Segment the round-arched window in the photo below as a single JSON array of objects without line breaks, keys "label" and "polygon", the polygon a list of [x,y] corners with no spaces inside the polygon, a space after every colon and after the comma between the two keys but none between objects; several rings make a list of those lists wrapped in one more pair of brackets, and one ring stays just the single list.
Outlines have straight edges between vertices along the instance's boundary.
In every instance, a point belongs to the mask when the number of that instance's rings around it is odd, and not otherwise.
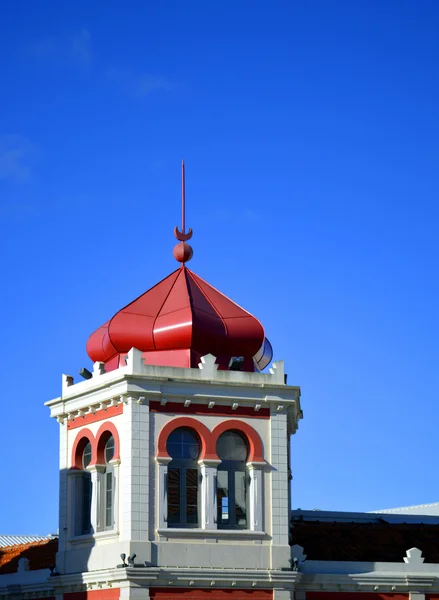
[{"label": "round-arched window", "polygon": [[90,464],[92,456],[92,447],[90,441],[89,442],[88,440],[83,449],[82,456],[82,466],[84,470],[89,464]]},{"label": "round-arched window", "polygon": [[232,431],[225,431],[219,438],[217,442],[217,448],[216,448],[218,457],[223,461],[246,461],[248,454],[248,445],[246,440],[238,432]]},{"label": "round-arched window", "polygon": [[105,445],[104,451],[105,461],[107,465],[112,459],[113,459],[115,450],[115,443],[113,435],[110,435]]},{"label": "round-arched window", "polygon": [[221,461],[217,474],[217,520],[218,528],[233,529],[247,529],[247,516],[248,478],[246,463],[249,451],[247,440],[238,431],[227,430],[218,438],[216,448],[217,454]]},{"label": "round-arched window", "polygon": [[196,460],[200,453],[200,443],[198,438],[194,432],[187,428],[177,428],[168,437],[166,448],[169,455],[174,459],[185,459]]},{"label": "round-arched window", "polygon": [[168,436],[166,448],[168,453],[172,459],[168,466],[167,489],[168,508],[167,513],[167,522],[170,527],[197,527],[199,522],[199,467],[197,460],[200,454],[201,446],[199,438],[193,430],[186,428],[177,428]]}]

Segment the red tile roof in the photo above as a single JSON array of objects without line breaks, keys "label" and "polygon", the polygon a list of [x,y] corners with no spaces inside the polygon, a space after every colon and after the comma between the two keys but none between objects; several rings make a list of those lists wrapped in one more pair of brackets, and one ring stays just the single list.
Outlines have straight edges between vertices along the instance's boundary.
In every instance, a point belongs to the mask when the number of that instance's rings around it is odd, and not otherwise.
[{"label": "red tile roof", "polygon": [[0,548],[0,574],[15,573],[18,567],[18,562],[20,558],[27,558],[29,561],[29,570],[45,569],[55,565],[55,559],[58,548],[58,538],[52,539],[4,547]]},{"label": "red tile roof", "polygon": [[380,522],[376,523],[340,522],[327,522],[296,520],[292,522],[291,533],[291,543],[299,545],[303,547],[308,560],[323,560],[381,562],[403,562],[407,550],[413,547],[420,549],[427,563],[439,563],[439,525],[433,524],[416,524]]}]

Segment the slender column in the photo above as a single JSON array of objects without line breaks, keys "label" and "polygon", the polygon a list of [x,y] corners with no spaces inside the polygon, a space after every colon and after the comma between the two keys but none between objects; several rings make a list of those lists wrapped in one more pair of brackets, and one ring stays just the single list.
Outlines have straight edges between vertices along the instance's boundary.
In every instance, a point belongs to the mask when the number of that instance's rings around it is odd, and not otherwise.
[{"label": "slender column", "polygon": [[167,487],[168,465],[172,459],[169,457],[156,457],[157,467],[157,489],[156,504],[157,526],[158,529],[163,529],[167,527],[167,508],[168,504],[167,499]]},{"label": "slender column", "polygon": [[119,484],[120,459],[114,459],[109,462],[113,469],[113,513],[114,531],[119,532]]},{"label": "slender column", "polygon": [[102,477],[105,470],[105,465],[90,465],[85,469],[90,473],[91,479],[91,509],[90,513],[91,527],[91,532],[95,533],[102,529],[102,522],[103,516],[101,496],[102,494]]},{"label": "slender column", "polygon": [[249,519],[250,529],[253,531],[263,531],[263,493],[262,470],[266,463],[260,463],[254,462],[246,464],[249,470],[250,483],[249,486],[249,512],[250,510]]},{"label": "slender column", "polygon": [[217,529],[217,468],[221,461],[219,460],[205,460],[199,460],[202,480],[201,481],[201,529]]}]

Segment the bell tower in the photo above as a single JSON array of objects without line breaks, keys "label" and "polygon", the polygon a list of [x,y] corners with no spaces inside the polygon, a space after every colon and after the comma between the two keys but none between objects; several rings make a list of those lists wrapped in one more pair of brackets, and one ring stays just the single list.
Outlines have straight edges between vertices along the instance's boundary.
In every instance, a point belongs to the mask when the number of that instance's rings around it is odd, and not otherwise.
[{"label": "bell tower", "polygon": [[193,230],[185,231],[185,184],[182,164],[182,230],[174,229],[178,242],[173,254],[182,266],[110,318],[90,336],[86,347],[94,367],[85,380],[76,384],[71,376],[63,375],[62,395],[46,404],[60,425],[60,506],[56,588],[59,598],[80,592],[83,598],[153,598],[168,600],[167,596],[218,600],[226,594],[251,600],[290,598],[297,574],[290,567],[289,525],[290,505],[290,439],[301,417],[300,388],[287,385],[283,361],[274,362],[268,372],[260,372],[271,364],[272,352],[261,322],[186,267],[193,253],[188,243]]}]

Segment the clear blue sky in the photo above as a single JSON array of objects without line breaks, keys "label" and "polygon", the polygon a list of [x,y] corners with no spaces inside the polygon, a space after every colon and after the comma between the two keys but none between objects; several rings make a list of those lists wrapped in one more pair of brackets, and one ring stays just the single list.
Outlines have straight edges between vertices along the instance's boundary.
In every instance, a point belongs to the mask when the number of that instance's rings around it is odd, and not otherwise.
[{"label": "clear blue sky", "polygon": [[58,426],[42,403],[61,394],[61,375],[91,364],[84,350],[88,335],[120,308],[175,269],[172,229],[179,222],[180,159],[187,164],[187,225],[194,229],[192,269],[261,319],[277,357],[286,361],[290,384],[301,385],[304,418],[293,441],[293,507],[363,511],[439,500],[437,443],[439,418],[438,349],[439,35],[439,3],[435,0],[370,0],[176,1],[107,1],[3,0],[0,17],[0,195],[2,278],[0,305],[2,341],[2,489],[0,496],[0,533],[46,533],[57,529]]}]

